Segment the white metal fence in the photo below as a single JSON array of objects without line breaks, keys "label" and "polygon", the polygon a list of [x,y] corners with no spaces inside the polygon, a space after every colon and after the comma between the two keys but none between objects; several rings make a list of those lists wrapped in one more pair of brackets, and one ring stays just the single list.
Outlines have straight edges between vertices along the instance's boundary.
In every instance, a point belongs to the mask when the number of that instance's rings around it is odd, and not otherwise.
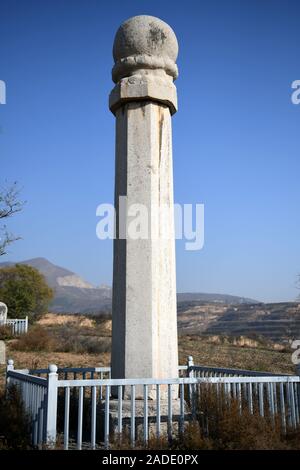
[{"label": "white metal fence", "polygon": [[19,335],[24,334],[28,332],[28,318],[27,315],[25,319],[6,319],[5,323],[3,324],[10,326],[12,330],[12,334],[15,335]]},{"label": "white metal fence", "polygon": [[[238,403],[241,411],[246,406],[251,414],[255,412],[274,421],[279,418],[284,432],[289,428],[296,428],[300,423],[300,377],[234,369],[226,369],[195,366],[190,356],[187,365],[179,367],[179,378],[162,380],[148,379],[110,379],[110,368],[65,368],[59,369],[53,364],[48,369],[22,370],[15,371],[11,359],[7,368],[7,382],[18,386],[26,409],[31,419],[33,444],[37,446],[45,443],[50,446],[56,444],[58,436],[62,437],[64,449],[88,447],[92,449],[99,447],[109,448],[112,425],[115,433],[120,434],[127,431],[132,447],[135,443],[137,435],[147,442],[151,433],[159,437],[164,433],[171,439],[175,431],[182,434],[187,421],[197,418],[199,398],[208,387],[226,400],[228,404],[235,399]],[[179,399],[174,401],[174,393],[179,394]],[[112,409],[115,417],[115,424],[112,423]]]}]

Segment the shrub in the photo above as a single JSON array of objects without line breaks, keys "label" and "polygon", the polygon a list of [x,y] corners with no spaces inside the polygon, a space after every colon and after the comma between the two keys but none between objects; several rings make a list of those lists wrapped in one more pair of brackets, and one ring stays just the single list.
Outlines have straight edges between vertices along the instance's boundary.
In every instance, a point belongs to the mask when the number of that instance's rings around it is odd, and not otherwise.
[{"label": "shrub", "polygon": [[208,386],[207,388],[202,390],[198,405],[198,421],[201,435],[205,437],[210,447],[215,450],[247,450],[278,449],[285,448],[285,443],[281,432],[280,423],[276,422],[273,424],[268,416],[261,417],[257,409],[251,414],[248,407],[245,402],[241,410],[238,400],[231,398],[230,403],[224,394],[218,396],[215,390]]},{"label": "shrub", "polygon": [[8,388],[6,395],[3,393],[0,397],[0,450],[8,449],[21,450],[29,449],[31,444],[30,427],[29,419],[25,412],[19,393],[16,387],[12,386]]},{"label": "shrub", "polygon": [[13,338],[12,330],[11,326],[7,325],[0,325],[0,340],[8,340]]},{"label": "shrub", "polygon": [[0,298],[8,307],[8,313],[11,318],[23,318],[27,315],[30,320],[36,319],[42,314],[46,312],[49,304],[53,296],[53,291],[48,286],[44,277],[40,274],[38,270],[30,266],[17,264],[14,266],[5,267],[0,269]]},{"label": "shrub", "polygon": [[62,341],[57,341],[55,349],[58,352],[72,352],[80,354],[83,353],[95,354],[107,352],[110,352],[110,339],[105,337],[78,336],[72,335],[68,337],[61,337]]},{"label": "shrub", "polygon": [[21,336],[14,346],[14,349],[22,351],[54,351],[56,343],[55,339],[52,335],[48,333],[46,329],[39,325],[34,325],[29,329],[28,333]]},{"label": "shrub", "polygon": [[111,340],[109,336],[97,336],[97,328],[87,328],[69,324],[65,324],[57,328],[51,329],[51,332],[56,339],[55,351],[60,352],[72,352],[80,354],[85,353],[96,354],[110,351]]},{"label": "shrub", "polygon": [[[224,395],[221,400],[212,390],[203,390],[197,405],[197,418],[193,421],[186,423],[184,432],[179,438],[175,438],[170,442],[165,434],[160,439],[150,438],[146,447],[142,440],[137,439],[135,449],[148,449],[159,450],[163,449],[180,450],[274,450],[300,450],[300,430],[293,431],[289,430],[286,435],[282,434],[279,422],[275,421],[275,425],[266,417],[261,417],[256,409],[252,415],[246,406],[240,410],[239,403],[233,399],[229,402],[224,400]],[[122,450],[131,448],[129,433],[124,432],[122,437],[117,435],[112,439],[112,449]]]}]

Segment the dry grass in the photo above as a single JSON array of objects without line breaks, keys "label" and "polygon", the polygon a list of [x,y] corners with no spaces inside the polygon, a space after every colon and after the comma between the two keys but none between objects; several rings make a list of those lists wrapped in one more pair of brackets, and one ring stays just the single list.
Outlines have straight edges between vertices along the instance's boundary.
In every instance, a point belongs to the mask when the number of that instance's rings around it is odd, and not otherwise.
[{"label": "dry grass", "polygon": [[95,328],[96,323],[94,319],[79,315],[60,315],[49,313],[45,315],[37,322],[39,325],[47,327],[48,326],[69,325],[71,324],[76,325],[79,327],[91,328]]},{"label": "dry grass", "polygon": [[[230,345],[215,345],[207,342],[200,337],[179,337],[179,359],[180,364],[185,364],[188,355],[193,355],[195,364],[200,364],[219,367],[224,367],[243,368],[253,370],[268,371],[276,373],[294,373],[294,366],[291,362],[291,353],[287,353],[270,350],[265,350],[249,348],[242,348]],[[19,340],[7,341],[7,358],[14,358],[15,368],[45,368],[54,363],[60,367],[85,367],[106,366],[110,365],[110,352],[106,351],[99,353],[89,353],[85,351],[79,353],[71,351],[67,352],[53,351],[21,351],[16,348],[16,345]],[[0,367],[0,390],[3,388],[5,379],[5,366]],[[104,337],[99,336],[99,341]]]},{"label": "dry grass", "polygon": [[[107,319],[98,319],[81,316],[48,314],[31,327],[29,333],[20,338],[6,341],[7,347],[7,358],[14,358],[15,368],[47,368],[49,364],[54,363],[59,367],[71,367],[106,366],[110,364],[110,354],[109,349],[111,333],[111,321]],[[229,409],[224,408],[221,412],[211,398],[206,402],[199,403],[198,421],[188,425],[186,431],[180,440],[174,440],[171,446],[167,439],[150,439],[148,449],[178,449],[182,450],[203,449],[300,449],[300,433],[293,433],[284,438],[278,430],[273,429],[269,422],[256,414],[251,416],[246,409],[241,416],[234,402]],[[195,364],[199,364],[222,367],[230,367],[284,373],[294,373],[294,367],[291,361],[291,352],[277,351],[271,343],[261,344],[256,349],[251,342],[227,342],[224,338],[214,339],[205,336],[185,335],[179,337],[179,349],[180,363],[184,364],[188,355],[193,355]],[[0,368],[0,389],[4,388],[5,366]],[[115,443],[116,448],[128,449],[128,442]],[[209,429],[203,421],[204,413],[209,422]],[[143,443],[138,443],[137,448],[144,448]],[[28,442],[20,440],[22,446]],[[16,416],[13,421],[18,424]],[[92,349],[97,346],[95,353]],[[18,442],[12,444],[18,446]]]},{"label": "dry grass", "polygon": [[12,328],[8,325],[0,325],[0,340],[4,340],[3,341],[11,339],[13,337],[12,332]]},{"label": "dry grass", "polygon": [[55,338],[49,334],[47,330],[40,325],[36,324],[29,329],[28,333],[23,335],[17,340],[13,342],[14,349],[24,351],[33,351],[37,352],[46,351],[54,351],[56,344]]},{"label": "dry grass", "polygon": [[35,352],[40,351],[49,352],[69,352],[78,354],[93,353],[103,354],[109,352],[111,347],[111,323],[104,319],[93,319],[82,316],[70,315],[58,315],[48,314],[29,329],[28,333],[22,336],[17,340],[11,343],[11,348],[20,351]]},{"label": "dry grass", "polygon": [[[62,315],[48,314],[37,322],[38,335],[34,330],[34,326],[29,329],[35,334],[28,335],[33,341],[23,338],[7,341],[7,358],[14,358],[16,368],[46,368],[51,362],[63,367],[106,366],[110,364],[110,350],[111,320],[105,319],[92,319],[88,317],[73,315]],[[269,350],[266,342],[266,348],[243,347],[225,342],[221,338],[220,341],[212,341],[210,337],[191,335],[179,336],[179,364],[185,364],[187,356],[193,355],[195,364],[223,367],[228,367],[268,371],[278,373],[294,373],[294,366],[291,362],[291,352],[276,351],[271,345]],[[0,377],[0,387],[4,382],[3,373]],[[43,337],[43,342],[33,336]],[[37,348],[35,344],[35,340],[39,343]]]},{"label": "dry grass", "polygon": [[38,320],[37,324],[47,328],[55,328],[61,326],[69,326],[76,327],[82,329],[91,329],[94,333],[98,331],[102,336],[105,333],[111,335],[111,320],[106,318],[98,317],[93,317],[81,315],[73,314],[58,314],[48,313]]},{"label": "dry grass", "polygon": [[[300,430],[288,429],[287,435],[282,432],[280,417],[276,418],[274,423],[267,411],[264,417],[260,416],[258,408],[254,407],[253,414],[249,410],[248,403],[244,401],[241,409],[239,402],[232,398],[229,402],[224,393],[217,393],[215,387],[202,388],[196,408],[196,419],[185,424],[185,429],[182,435],[174,437],[170,442],[165,434],[159,439],[151,437],[146,448],[153,450],[162,450],[166,449],[187,451],[192,450],[300,450]],[[122,439],[118,434],[112,442],[112,448],[118,450],[130,449],[130,436],[124,432]],[[140,449],[146,449],[143,441],[138,439],[135,448]]]},{"label": "dry grass", "polygon": [[10,449],[17,450],[24,450],[30,448],[30,426],[29,419],[24,410],[22,400],[16,387],[11,386],[8,390],[6,394],[1,393],[0,398],[0,450],[6,450]]},{"label": "dry grass", "polygon": [[37,353],[12,350],[10,348],[8,356],[13,357],[15,366],[15,368],[47,368],[49,364],[55,364],[59,367],[92,367],[107,366],[110,361],[110,354],[104,352],[101,356],[97,354],[80,354],[60,352],[41,352]]},{"label": "dry grass", "polygon": [[292,350],[289,352],[278,351],[273,348],[269,349],[241,347],[231,344],[214,344],[204,337],[198,336],[179,336],[179,355],[181,364],[185,362],[188,355],[193,355],[195,364],[199,364],[218,367],[238,368],[261,371],[267,371],[275,373],[291,373],[295,372],[295,367],[291,361]]},{"label": "dry grass", "polygon": [[230,403],[224,393],[217,393],[215,387],[209,386],[201,388],[201,395],[198,402],[197,411],[200,434],[203,443],[213,450],[249,450],[280,449],[286,448],[286,438],[281,432],[280,419],[276,419],[275,426],[270,417],[266,411],[265,417],[259,416],[259,411],[255,406],[252,414],[249,410],[248,403],[244,402],[241,409],[238,401],[231,397]]}]

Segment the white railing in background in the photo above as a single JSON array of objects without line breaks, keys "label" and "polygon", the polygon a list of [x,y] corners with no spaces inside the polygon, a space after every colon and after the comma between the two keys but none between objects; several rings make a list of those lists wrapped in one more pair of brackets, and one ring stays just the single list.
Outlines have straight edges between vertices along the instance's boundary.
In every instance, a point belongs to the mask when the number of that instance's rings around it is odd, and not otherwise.
[{"label": "white railing in background", "polygon": [[193,357],[188,355],[187,362],[188,365],[185,367],[190,371],[190,376],[197,377],[243,377],[252,376],[257,377],[274,376],[278,377],[279,376],[283,376],[286,374],[276,374],[268,372],[254,371],[245,369],[227,368],[222,368],[207,366],[202,366],[194,365]]},{"label": "white railing in background", "polygon": [[[179,367],[179,375],[186,373],[185,377],[161,380],[151,379],[110,379],[110,368],[58,368],[52,364],[49,369],[23,370],[14,371],[11,359],[7,368],[7,383],[18,386],[26,408],[31,418],[33,443],[37,447],[45,443],[50,447],[56,444],[58,435],[62,436],[64,449],[74,448],[81,449],[83,445],[93,449],[97,447],[109,448],[110,436],[111,391],[113,386],[114,394],[114,412],[117,417],[117,429],[120,436],[125,430],[130,432],[131,445],[134,446],[137,435],[137,424],[142,428],[143,439],[146,443],[149,438],[149,427],[154,425],[156,437],[162,436],[162,421],[166,421],[167,435],[171,440],[176,423],[178,434],[183,433],[186,421],[198,418],[197,402],[202,393],[209,388],[217,393],[219,397],[224,397],[230,406],[231,399],[236,399],[242,412],[243,407],[248,407],[250,413],[258,412],[261,416],[270,418],[273,422],[279,417],[284,432],[289,428],[297,428],[300,423],[300,376],[279,375],[235,369],[226,369],[195,366],[190,355],[187,365]],[[124,398],[125,387],[130,405],[124,417]],[[176,407],[172,394],[175,387],[180,392]],[[161,395],[167,390],[167,395],[163,412]],[[154,398],[148,398],[150,388],[155,390]],[[137,406],[141,409],[142,403],[142,416],[136,414]],[[142,399],[137,399],[137,389],[139,395],[142,389]],[[152,411],[150,417],[149,410],[150,402]],[[184,400],[188,397],[188,407]],[[155,416],[152,415],[155,407]]]},{"label": "white railing in background", "polygon": [[9,319],[11,318],[6,319],[5,323],[3,324],[6,325],[11,326],[13,336],[14,335],[19,335],[24,334],[28,332],[28,318],[27,316],[23,319]]},{"label": "white railing in background", "polygon": [[28,374],[28,371],[14,371],[13,360],[8,361],[7,369],[6,386],[17,386],[22,398],[25,411],[30,420],[32,435],[32,442],[34,446],[36,446],[46,441],[48,423],[47,422],[47,400],[48,382],[50,381],[45,378],[41,378]]},{"label": "white railing in background", "polygon": [[[111,367],[86,367],[82,368],[68,367],[63,368],[57,367],[57,373],[60,379],[71,379],[75,380],[80,379],[100,379],[102,380],[111,378]],[[27,373],[33,375],[40,377],[43,376],[47,377],[49,373],[49,369],[26,369]]]}]

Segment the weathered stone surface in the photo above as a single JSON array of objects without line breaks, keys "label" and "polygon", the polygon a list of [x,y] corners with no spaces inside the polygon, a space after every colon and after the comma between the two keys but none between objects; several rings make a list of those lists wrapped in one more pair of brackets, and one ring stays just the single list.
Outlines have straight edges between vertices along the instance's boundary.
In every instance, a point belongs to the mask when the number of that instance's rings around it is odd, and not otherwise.
[{"label": "weathered stone surface", "polygon": [[121,25],[116,34],[113,49],[113,55],[115,62],[112,72],[113,81],[116,83],[123,77],[128,77],[142,70],[144,72],[154,70],[156,74],[163,72],[174,79],[178,77],[178,71],[176,63],[178,52],[178,45],[176,37],[170,26],[163,21],[155,17],[146,15],[141,15],[130,18]]},{"label": "weathered stone surface", "polygon": [[171,114],[174,114],[177,110],[177,95],[176,88],[172,81],[157,77],[141,75],[135,75],[129,78],[124,78],[115,86],[110,95],[109,102],[110,109],[115,115],[117,109],[125,104],[133,100],[136,102],[139,101],[147,101],[152,100],[167,105],[170,109]]},{"label": "weathered stone surface", "polygon": [[[167,58],[175,64],[177,53],[177,43],[174,33],[166,24],[155,18],[142,16],[132,18],[122,25],[116,36],[114,48],[114,57],[122,71],[123,58],[133,57],[137,54],[146,54],[148,62],[141,65],[140,57],[130,70],[126,67],[126,79],[121,71],[116,78],[120,80],[111,96],[111,107],[116,116],[116,158],[115,205],[117,214],[116,237],[114,244],[113,309],[112,338],[112,378],[176,378],[178,374],[176,291],[175,260],[175,233],[174,224],[171,113],[176,107],[176,91],[169,65],[161,64],[150,68],[149,63],[156,64],[156,57]],[[130,211],[137,204],[143,204],[148,212],[148,238],[132,238],[126,232],[126,238],[122,239],[118,217],[120,212],[119,196],[127,196],[127,207]],[[128,212],[125,219],[126,231],[133,217]]]},{"label": "weathered stone surface", "polygon": [[5,342],[1,340],[0,343],[0,364],[6,364],[6,347]]},{"label": "weathered stone surface", "polygon": [[173,31],[166,23],[159,19],[151,16],[141,15],[132,18],[124,22],[117,32],[114,43],[113,52],[115,63],[112,72],[113,79],[116,84],[110,95],[109,105],[111,110],[115,114],[117,109],[129,101],[135,101],[150,100],[159,102],[168,106],[172,115],[177,111],[177,99],[176,88],[172,82],[179,76],[176,61],[178,53],[178,45],[176,37]]},{"label": "weathered stone surface", "polygon": [[[169,109],[154,102],[136,103],[128,103],[124,109],[117,110],[116,205],[118,210],[118,195],[127,195],[127,207],[140,203],[149,209],[149,231],[152,235],[147,239],[114,240],[113,324],[112,365],[113,377],[154,377],[159,378],[178,377],[176,295],[174,226],[173,215],[172,155],[171,140],[171,119]],[[167,206],[164,211],[158,210],[163,203]],[[127,133],[122,132],[126,127]]]}]

